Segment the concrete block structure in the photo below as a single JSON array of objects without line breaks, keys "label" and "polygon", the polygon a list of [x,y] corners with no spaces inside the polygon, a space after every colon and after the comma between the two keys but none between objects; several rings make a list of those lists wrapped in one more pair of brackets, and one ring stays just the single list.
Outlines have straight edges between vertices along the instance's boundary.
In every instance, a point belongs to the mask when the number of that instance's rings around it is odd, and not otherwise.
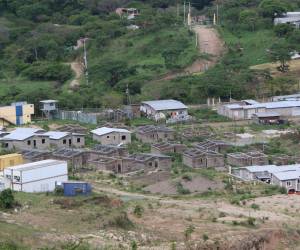
[{"label": "concrete block structure", "polygon": [[180,153],[180,154],[184,152],[187,148],[187,146],[186,145],[177,143],[162,142],[160,143],[152,144],[151,147],[151,153],[156,154],[161,154],[176,153]]},{"label": "concrete block structure", "polygon": [[77,124],[67,124],[63,125],[57,128],[57,131],[73,133],[82,134],[84,135],[88,133],[88,132],[87,128],[84,127]]},{"label": "concrete block structure", "polygon": [[34,114],[34,105],[32,104],[27,104],[27,102],[15,102],[17,103],[13,103],[9,106],[4,106],[0,107],[0,117],[2,121],[2,126],[4,122],[4,125],[11,124],[19,126],[20,125],[26,124],[31,122],[32,115]]},{"label": "concrete block structure", "polygon": [[126,173],[142,171],[147,172],[151,171],[164,170],[170,170],[172,163],[171,157],[165,155],[149,154],[134,154],[126,157],[117,158],[113,157],[100,157],[97,159],[89,160],[89,165],[96,169],[101,170],[111,171],[117,173]]},{"label": "concrete block structure", "polygon": [[126,147],[122,146],[108,145],[103,145],[99,144],[94,146],[93,150],[91,150],[92,153],[98,155],[96,156],[113,157],[119,157],[128,156],[128,151]]},{"label": "concrete block structure", "polygon": [[214,151],[203,151],[197,148],[193,148],[186,150],[183,154],[183,164],[189,167],[194,168],[207,168],[211,167],[216,168],[221,168],[225,166],[224,159],[223,155]]},{"label": "concrete block structure", "polygon": [[99,142],[103,145],[121,145],[131,143],[131,133],[130,131],[125,129],[115,128],[102,127],[91,131],[94,140]]},{"label": "concrete block structure", "polygon": [[235,153],[231,153],[227,154],[227,163],[232,166],[236,166],[239,167],[257,165],[257,166],[266,165],[268,164],[268,156],[258,151],[252,151],[245,153],[239,152]]},{"label": "concrete block structure", "polygon": [[153,143],[165,141],[174,141],[176,134],[175,130],[172,129],[164,126],[160,126],[149,125],[145,126],[141,126],[136,129],[136,138],[144,143]]},{"label": "concrete block structure", "polygon": [[229,149],[232,145],[229,143],[224,141],[218,140],[212,140],[208,139],[204,141],[199,143],[195,143],[194,146],[199,149],[203,151],[213,151],[221,153],[225,153],[227,149]]},{"label": "concrete block structure", "polygon": [[50,145],[50,141],[48,136],[42,135],[45,131],[40,129],[30,128],[18,128],[6,135],[1,138],[0,139],[0,144],[1,142],[3,148],[10,150],[14,149],[21,150],[26,150],[37,149],[44,150],[48,149]]},{"label": "concrete block structure", "polygon": [[85,135],[83,134],[74,133],[57,131],[50,131],[45,133],[42,135],[49,137],[49,142],[51,147],[58,148],[68,148],[73,147],[77,148],[84,147],[85,145]]}]

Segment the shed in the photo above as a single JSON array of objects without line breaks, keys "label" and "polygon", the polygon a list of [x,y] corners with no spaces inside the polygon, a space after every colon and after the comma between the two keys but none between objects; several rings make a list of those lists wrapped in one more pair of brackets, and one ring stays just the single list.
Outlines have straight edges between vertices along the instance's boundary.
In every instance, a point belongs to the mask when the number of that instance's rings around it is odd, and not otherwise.
[{"label": "shed", "polygon": [[23,158],[21,154],[8,154],[4,155],[1,155],[0,158],[0,171],[3,171],[5,168],[21,164],[23,163]]},{"label": "shed", "polygon": [[91,185],[89,183],[80,181],[65,181],[67,182],[62,182],[61,185],[63,189],[64,193],[64,196],[71,196],[84,195],[88,195],[91,193],[92,189]]}]

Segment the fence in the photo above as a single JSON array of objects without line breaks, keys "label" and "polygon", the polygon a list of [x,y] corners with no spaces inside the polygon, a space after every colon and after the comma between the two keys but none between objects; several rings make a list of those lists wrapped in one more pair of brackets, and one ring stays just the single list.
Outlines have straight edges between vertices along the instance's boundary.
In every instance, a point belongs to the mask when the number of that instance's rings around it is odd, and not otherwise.
[{"label": "fence", "polygon": [[81,111],[68,111],[60,110],[57,115],[57,119],[67,120],[71,120],[81,122],[79,123],[97,124],[97,114],[93,113],[85,113]]}]

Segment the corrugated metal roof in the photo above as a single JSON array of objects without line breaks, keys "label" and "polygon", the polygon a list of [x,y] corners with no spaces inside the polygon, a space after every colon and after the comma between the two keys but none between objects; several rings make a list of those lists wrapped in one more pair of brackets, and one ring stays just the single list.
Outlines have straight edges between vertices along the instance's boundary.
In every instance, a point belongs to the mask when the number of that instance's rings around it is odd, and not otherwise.
[{"label": "corrugated metal roof", "polygon": [[108,134],[113,132],[126,133],[132,133],[129,130],[116,128],[101,127],[91,131],[91,133],[98,135],[103,135]]},{"label": "corrugated metal roof", "polygon": [[300,107],[300,101],[276,101],[278,102],[273,102],[259,103],[251,105],[232,104],[226,105],[227,108],[232,109],[248,109],[265,108],[269,109],[282,108],[287,108],[296,107]]},{"label": "corrugated metal roof", "polygon": [[298,170],[292,170],[288,171],[280,172],[273,173],[274,176],[278,179],[282,181],[287,180],[291,180],[300,178],[300,169]]},{"label": "corrugated metal roof", "polygon": [[56,103],[59,101],[57,100],[44,100],[40,101],[40,103]]},{"label": "corrugated metal roof", "polygon": [[50,159],[46,160],[40,161],[24,164],[15,166],[6,168],[5,170],[24,171],[33,169],[42,168],[48,166],[50,166],[58,164],[67,163],[66,161],[62,161]]},{"label": "corrugated metal roof", "polygon": [[268,171],[268,172],[273,174],[274,173],[286,171],[297,170],[299,169],[300,172],[300,164],[294,164],[292,165],[284,165],[280,166],[272,165],[254,166],[249,166],[244,168],[250,172],[253,173],[257,172],[261,172]]},{"label": "corrugated metal roof", "polygon": [[54,131],[50,131],[45,133],[42,135],[49,136],[50,139],[56,140],[61,139],[71,134],[67,132]]},{"label": "corrugated metal roof", "polygon": [[153,109],[157,111],[166,110],[172,110],[183,109],[187,109],[188,107],[181,102],[180,101],[169,99],[171,100],[162,100],[148,101],[142,102],[142,104],[146,104],[153,108]]},{"label": "corrugated metal roof", "polygon": [[33,128],[17,128],[9,134],[0,139],[1,140],[24,140],[31,137],[35,135],[35,133],[39,132],[44,130]]}]

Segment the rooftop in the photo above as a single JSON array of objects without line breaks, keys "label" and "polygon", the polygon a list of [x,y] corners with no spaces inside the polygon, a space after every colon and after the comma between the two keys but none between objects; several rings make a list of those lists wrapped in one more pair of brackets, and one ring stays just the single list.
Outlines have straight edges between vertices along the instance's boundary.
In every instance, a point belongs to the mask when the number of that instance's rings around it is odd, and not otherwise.
[{"label": "rooftop", "polygon": [[53,131],[49,131],[45,133],[42,135],[49,136],[50,139],[56,140],[61,139],[71,134],[67,132]]},{"label": "rooftop", "polygon": [[35,135],[39,132],[41,132],[44,130],[33,128],[18,128],[11,132],[7,135],[0,139],[1,140],[19,140],[21,141],[31,137]]},{"label": "rooftop", "polygon": [[59,101],[57,100],[43,100],[39,102],[41,103],[45,103],[46,104],[52,103],[56,103]]},{"label": "rooftop", "polygon": [[41,168],[55,165],[59,164],[63,164],[67,162],[50,159],[48,160],[46,160],[29,163],[15,166],[6,168],[5,170],[23,171],[24,171]]},{"label": "rooftop", "polygon": [[116,128],[101,127],[91,131],[91,133],[101,136],[102,135],[108,134],[113,132],[122,133],[132,133],[129,130]]},{"label": "rooftop", "polygon": [[300,178],[300,169],[296,169],[298,170],[292,170],[280,172],[273,173],[274,176],[278,179],[282,181],[287,180],[291,180]]},{"label": "rooftop", "polygon": [[187,109],[188,107],[181,102],[180,101],[169,99],[171,100],[164,100],[146,101],[142,102],[142,104],[144,104],[148,105],[153,108],[153,109],[157,111],[166,110],[172,110],[183,109]]}]

